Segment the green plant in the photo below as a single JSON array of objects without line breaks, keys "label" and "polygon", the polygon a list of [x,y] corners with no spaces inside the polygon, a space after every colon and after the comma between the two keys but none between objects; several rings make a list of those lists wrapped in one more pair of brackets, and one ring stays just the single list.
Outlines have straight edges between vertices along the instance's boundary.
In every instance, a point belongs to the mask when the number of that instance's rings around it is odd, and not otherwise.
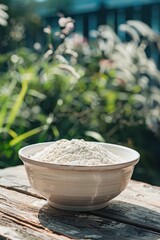
[{"label": "green plant", "polygon": [[[37,141],[41,139],[44,141],[47,134],[46,140],[48,138],[50,130],[51,120],[51,113],[56,105],[59,89],[61,94],[66,91],[65,86],[70,88],[70,83],[79,77],[78,73],[70,66],[68,62],[60,62],[57,60],[61,57],[59,53],[59,46],[55,52],[51,48],[51,43],[49,43],[50,49],[45,52],[42,56],[27,49],[23,48],[16,51],[16,53],[9,53],[6,55],[1,55],[1,65],[3,70],[5,65],[7,62],[6,71],[2,71],[1,78],[2,79],[0,91],[0,103],[2,107],[0,111],[0,130],[1,134],[0,139],[2,143],[0,156],[1,158],[0,166],[5,167],[11,165],[17,164],[17,150],[25,143],[26,139],[30,138],[39,133]],[[58,131],[54,125],[51,129],[57,135]],[[49,98],[51,98],[53,106],[49,106]],[[55,88],[56,82],[58,86]],[[42,108],[39,107],[42,103]]]},{"label": "green plant", "polygon": [[[97,78],[108,78],[107,83],[107,88],[111,89],[115,93],[117,93],[116,103],[122,106],[126,115],[136,115],[137,121],[139,117],[141,123],[143,119],[147,126],[153,130],[153,121],[158,123],[155,128],[156,132],[160,121],[159,109],[160,101],[158,88],[160,85],[160,73],[153,58],[147,56],[147,48],[152,47],[152,48],[159,44],[159,37],[147,26],[143,23],[136,21],[128,21],[126,24],[120,25],[120,29],[131,34],[131,40],[127,42],[123,42],[109,26],[100,26],[98,30],[91,33],[96,40],[92,43],[87,43],[82,37],[77,35],[72,38],[73,44],[70,46],[79,53],[80,59],[77,60],[85,67],[85,75],[91,79],[96,75]],[[107,75],[111,73],[113,77]]]}]

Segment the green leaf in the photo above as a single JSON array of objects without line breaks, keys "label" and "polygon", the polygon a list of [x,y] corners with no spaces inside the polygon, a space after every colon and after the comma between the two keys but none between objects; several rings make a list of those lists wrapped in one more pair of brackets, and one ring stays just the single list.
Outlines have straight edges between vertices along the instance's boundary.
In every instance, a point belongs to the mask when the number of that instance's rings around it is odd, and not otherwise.
[{"label": "green leaf", "polygon": [[5,102],[2,107],[1,111],[0,112],[0,128],[2,128],[5,118],[7,112],[7,108],[8,102]]},{"label": "green leaf", "polygon": [[[2,107],[0,113],[0,128],[2,128],[6,117],[8,107],[9,101],[8,95],[6,96],[1,97]],[[12,96],[12,93],[15,88],[16,84],[16,81],[12,81],[12,83],[10,85],[8,89],[9,91],[9,96]]]},{"label": "green leaf", "polygon": [[105,142],[105,140],[101,134],[97,132],[91,131],[87,131],[86,130],[85,135],[91,137],[96,140],[100,142]]},{"label": "green leaf", "polygon": [[22,83],[22,87],[20,92],[13,106],[9,116],[8,119],[7,126],[5,126],[9,129],[15,120],[18,113],[22,104],[28,88],[28,78],[26,81],[25,79]]},{"label": "green leaf", "polygon": [[9,145],[12,146],[13,146],[26,139],[27,138],[32,136],[42,131],[43,129],[44,131],[44,126],[42,127],[43,126],[36,128],[22,134],[16,137],[9,142]]},{"label": "green leaf", "polygon": [[12,138],[16,138],[17,137],[17,133],[11,129],[10,130],[9,128],[8,133]]},{"label": "green leaf", "polygon": [[57,139],[59,136],[59,132],[57,127],[55,126],[53,126],[52,129],[53,134]]},{"label": "green leaf", "polygon": [[0,128],[0,133],[7,133],[8,134],[13,138],[17,137],[17,133],[11,129],[8,130],[7,128]]},{"label": "green leaf", "polygon": [[107,99],[108,103],[106,107],[108,112],[110,113],[111,112],[115,111],[116,105],[117,93],[111,90],[112,91],[108,91],[107,94]]},{"label": "green leaf", "polygon": [[42,100],[46,98],[46,95],[36,90],[32,89],[31,88],[28,92],[28,95],[30,95],[37,98],[42,99]]}]

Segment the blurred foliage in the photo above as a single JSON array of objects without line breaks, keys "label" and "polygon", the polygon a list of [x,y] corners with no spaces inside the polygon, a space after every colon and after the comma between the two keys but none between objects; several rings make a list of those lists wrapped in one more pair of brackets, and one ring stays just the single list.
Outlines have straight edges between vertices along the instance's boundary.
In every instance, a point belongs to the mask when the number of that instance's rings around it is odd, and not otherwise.
[{"label": "blurred foliage", "polygon": [[[57,12],[66,8],[72,4],[72,0],[59,1],[57,0],[47,0],[43,1],[33,0],[24,0],[26,1],[18,0],[0,0],[0,25],[5,25],[7,28],[0,28],[0,52],[5,53],[9,50],[11,51],[19,47],[28,46],[26,47],[32,48],[34,43],[38,41],[45,46],[45,42],[42,36],[43,32],[44,25],[45,23],[43,18],[46,14],[56,15]],[[7,18],[8,20],[8,25],[7,22]],[[7,14],[6,12],[7,9]]]},{"label": "blurred foliage", "polygon": [[0,72],[1,76],[0,91],[0,167],[6,167],[12,165],[16,165],[20,163],[17,156],[17,152],[19,148],[25,145],[37,142],[47,141],[51,141],[63,138],[83,138],[86,140],[112,142],[125,145],[137,149],[141,154],[141,160],[136,168],[134,178],[157,184],[160,183],[158,167],[160,166],[160,152],[158,145],[160,142],[160,104],[159,85],[160,73],[153,59],[149,58],[146,53],[146,48],[155,46],[158,50],[159,38],[149,27],[138,21],[130,21],[120,26],[120,29],[130,35],[130,41],[124,43],[109,26],[101,26],[95,31],[91,31],[92,39],[89,43],[85,38],[75,33],[70,34],[74,26],[74,21],[70,18],[65,18],[62,16],[59,20],[60,29],[54,35],[50,27],[43,29],[47,36],[48,49],[45,52],[40,43],[36,42],[33,49],[19,48],[15,51],[0,55]]}]

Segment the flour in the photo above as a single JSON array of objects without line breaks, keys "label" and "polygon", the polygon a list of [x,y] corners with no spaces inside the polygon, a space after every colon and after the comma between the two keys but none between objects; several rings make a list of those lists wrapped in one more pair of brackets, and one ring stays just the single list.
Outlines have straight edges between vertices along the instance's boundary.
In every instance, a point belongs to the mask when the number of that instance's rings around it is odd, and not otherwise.
[{"label": "flour", "polygon": [[59,164],[70,165],[89,166],[106,165],[118,163],[122,160],[120,158],[98,144],[96,144],[92,142],[87,142],[83,140],[73,139],[71,141],[64,139],[62,139],[46,147],[41,151],[32,156],[32,159],[41,161],[49,163]]}]

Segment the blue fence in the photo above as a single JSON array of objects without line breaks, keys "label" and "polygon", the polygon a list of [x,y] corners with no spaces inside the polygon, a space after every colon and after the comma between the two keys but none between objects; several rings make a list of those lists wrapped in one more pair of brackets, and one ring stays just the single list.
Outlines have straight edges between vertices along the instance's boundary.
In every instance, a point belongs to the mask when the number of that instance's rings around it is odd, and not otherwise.
[{"label": "blue fence", "polygon": [[[71,16],[74,20],[75,18],[75,28],[76,32],[78,32],[83,33],[84,37],[89,37],[89,31],[93,29],[97,29],[98,26],[102,24],[107,24],[113,27],[113,30],[114,28],[117,33],[119,24],[124,23],[125,21],[134,19],[135,20],[140,20],[144,22],[150,26],[154,30],[158,32],[160,31],[160,1],[149,1],[149,4],[147,0],[145,1],[140,1],[135,4],[132,6],[128,4],[114,5],[116,4],[101,4],[94,9],[86,9],[86,11],[78,12],[79,11],[74,12],[74,10],[69,10],[65,12],[65,14]],[[49,16],[44,17],[44,21],[45,25],[48,24],[55,27],[57,24],[57,19],[58,18],[53,15]]]}]

